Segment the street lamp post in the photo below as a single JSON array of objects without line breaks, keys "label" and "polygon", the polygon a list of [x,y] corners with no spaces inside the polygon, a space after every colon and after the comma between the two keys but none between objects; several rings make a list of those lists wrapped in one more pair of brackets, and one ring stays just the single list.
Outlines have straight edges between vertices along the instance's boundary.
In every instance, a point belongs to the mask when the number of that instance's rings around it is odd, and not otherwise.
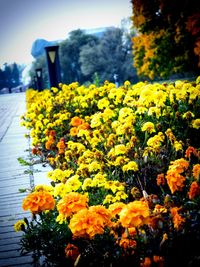
[{"label": "street lamp post", "polygon": [[43,87],[42,89],[42,68],[38,68],[34,71],[36,71],[37,84],[37,88],[39,92],[42,91]]},{"label": "street lamp post", "polygon": [[60,82],[61,82],[60,65],[58,51],[59,46],[47,46],[49,47],[45,47],[46,53],[47,61],[49,76],[50,87],[57,87]]},{"label": "street lamp post", "polygon": [[33,77],[34,89],[37,90],[38,88],[37,81],[37,77],[35,76]]}]

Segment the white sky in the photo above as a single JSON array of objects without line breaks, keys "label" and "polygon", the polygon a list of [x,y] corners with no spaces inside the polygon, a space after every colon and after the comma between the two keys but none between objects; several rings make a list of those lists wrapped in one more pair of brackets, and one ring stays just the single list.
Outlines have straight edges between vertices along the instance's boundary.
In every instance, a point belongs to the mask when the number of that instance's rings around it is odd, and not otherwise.
[{"label": "white sky", "polygon": [[32,44],[36,39],[41,38],[51,41],[54,40],[66,39],[68,33],[73,30],[79,29],[86,29],[110,26],[120,27],[121,21],[124,18],[132,16],[132,5],[130,0],[0,0],[0,66],[7,61],[8,64],[15,62],[19,64],[25,63],[26,64],[30,63],[33,59],[31,55],[31,50]]}]

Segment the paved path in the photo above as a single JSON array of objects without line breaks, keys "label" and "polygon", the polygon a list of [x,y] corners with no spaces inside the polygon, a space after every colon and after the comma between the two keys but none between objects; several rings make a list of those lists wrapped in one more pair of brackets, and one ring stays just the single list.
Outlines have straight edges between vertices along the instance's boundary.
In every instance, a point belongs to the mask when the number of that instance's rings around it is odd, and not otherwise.
[{"label": "paved path", "polygon": [[28,150],[29,146],[28,140],[23,136],[27,132],[25,128],[20,126],[20,117],[25,111],[25,93],[17,93],[15,94],[0,95],[0,267],[16,266],[20,266],[24,267],[33,266],[31,256],[21,256],[19,251],[20,245],[19,243],[21,232],[15,233],[12,225],[18,220],[29,214],[30,213],[25,213],[21,207],[22,203],[22,199],[26,196],[26,193],[20,193],[19,188],[30,188],[30,179],[29,174],[25,174],[24,171],[28,168],[20,165],[17,159],[18,157],[27,158],[29,154]]}]

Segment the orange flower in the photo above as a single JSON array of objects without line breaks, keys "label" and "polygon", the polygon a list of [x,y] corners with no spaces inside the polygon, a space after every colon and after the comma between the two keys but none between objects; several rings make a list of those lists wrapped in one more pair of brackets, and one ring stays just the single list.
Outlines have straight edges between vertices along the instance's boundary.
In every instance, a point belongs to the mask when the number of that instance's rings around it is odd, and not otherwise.
[{"label": "orange flower", "polygon": [[155,266],[162,267],[164,266],[164,258],[161,256],[154,255],[153,258],[153,263],[154,261],[157,265]]},{"label": "orange flower", "polygon": [[[119,242],[119,245],[125,250],[129,249],[132,248],[130,249],[135,249],[137,245],[137,242],[135,240],[128,238],[121,238]],[[134,251],[133,252],[134,254]]]},{"label": "orange flower", "polygon": [[78,247],[74,245],[69,243],[66,247],[65,250],[66,255],[67,257],[72,259],[74,261],[76,260],[80,253],[79,252]]},{"label": "orange flower", "polygon": [[174,228],[178,230],[185,221],[185,220],[184,218],[180,216],[178,212],[181,208],[176,207],[172,207],[170,211],[171,211],[172,219],[174,224]]},{"label": "orange flower", "polygon": [[105,223],[101,216],[100,216],[95,212],[91,210],[85,209],[83,209],[81,210],[75,214],[73,216],[70,221],[69,226],[69,227],[73,234],[74,238],[79,238],[83,237],[84,238],[88,238],[93,239],[96,234],[103,234],[104,230]]},{"label": "orange flower", "polygon": [[76,127],[77,126],[81,125],[83,122],[83,120],[79,117],[76,116],[72,118],[71,121],[71,125]]},{"label": "orange flower", "polygon": [[58,202],[57,207],[58,212],[64,216],[66,218],[77,212],[82,209],[86,208],[88,204],[88,198],[86,195],[82,195],[73,191],[65,196]]},{"label": "orange flower", "polygon": [[183,158],[181,158],[174,161],[171,161],[170,164],[169,169],[172,170],[172,169],[178,171],[176,172],[181,173],[188,169],[189,165],[189,162]]},{"label": "orange flower", "polygon": [[102,219],[104,225],[107,226],[111,226],[111,215],[110,211],[105,208],[106,207],[99,205],[95,205],[97,206],[90,206],[89,210],[96,213],[99,217],[100,218]]},{"label": "orange flower", "polygon": [[57,143],[58,151],[59,149],[58,153],[60,154],[64,154],[66,145],[65,144],[64,138],[61,138],[59,142]]},{"label": "orange flower", "polygon": [[144,261],[139,265],[142,267],[150,267],[151,265],[151,259],[149,257],[145,257]]},{"label": "orange flower", "polygon": [[198,181],[200,174],[200,164],[197,164],[193,166],[193,170],[192,170],[194,178],[196,178]]},{"label": "orange flower", "polygon": [[165,178],[163,173],[159,174],[157,176],[157,184],[158,186],[165,185]]},{"label": "orange flower", "polygon": [[166,177],[168,185],[170,189],[172,194],[176,191],[182,190],[183,186],[184,188],[184,183],[186,179],[185,177],[180,174],[175,170],[169,170],[167,173]]},{"label": "orange flower", "polygon": [[121,202],[116,202],[110,205],[109,206],[109,210],[111,213],[112,217],[114,217],[119,214],[122,209],[122,208],[126,206],[125,203]]},{"label": "orange flower", "polygon": [[121,219],[119,219],[123,227],[135,227],[140,226],[144,224],[147,224],[149,219],[150,214],[148,206],[146,202],[144,201],[134,201],[129,203],[121,210],[121,211],[119,214],[120,218]]},{"label": "orange flower", "polygon": [[193,181],[190,187],[190,189],[188,193],[189,197],[189,199],[192,199],[200,195],[200,187],[198,183],[199,182],[194,181],[194,183]]},{"label": "orange flower", "polygon": [[192,154],[197,157],[198,157],[198,153],[196,149],[194,147],[190,146],[189,146],[186,151],[185,153],[185,157],[190,158],[191,157],[191,153]]},{"label": "orange flower", "polygon": [[45,210],[50,210],[54,209],[55,203],[55,201],[52,195],[49,193],[45,191],[37,191],[39,192],[34,192],[28,195],[23,201],[23,202],[22,206],[24,210],[29,210],[33,213],[38,213]]},{"label": "orange flower", "polygon": [[85,122],[86,123],[82,123],[82,124],[78,126],[78,130],[82,129],[83,130],[88,130],[90,128],[90,124]]}]

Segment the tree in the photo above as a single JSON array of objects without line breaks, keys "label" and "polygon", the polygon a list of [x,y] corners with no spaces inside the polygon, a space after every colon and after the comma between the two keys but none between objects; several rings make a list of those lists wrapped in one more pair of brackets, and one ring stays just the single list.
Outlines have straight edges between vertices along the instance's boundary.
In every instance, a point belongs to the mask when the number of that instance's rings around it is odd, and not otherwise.
[{"label": "tree", "polygon": [[138,29],[138,35],[133,38],[133,51],[135,66],[140,77],[149,77],[150,79],[159,78],[166,78],[173,74],[177,74],[186,72],[190,72],[194,73],[198,71],[198,63],[200,66],[200,6],[198,0],[188,1],[190,0],[178,0],[174,1],[160,0],[132,0],[133,12],[133,25]]},{"label": "tree", "polygon": [[88,77],[88,79],[92,79],[95,73],[97,73],[99,77],[101,82],[104,82],[105,80],[114,81],[114,75],[117,74],[120,83],[127,79],[132,79],[136,78],[136,74],[133,65],[131,51],[131,37],[125,36],[122,30],[118,28],[112,28],[107,30],[97,44],[91,43],[86,45],[81,48],[80,57],[81,69],[84,75]]},{"label": "tree", "polygon": [[70,32],[69,37],[69,38],[64,41],[60,44],[60,61],[62,72],[62,78],[63,82],[68,83],[75,82],[73,81],[78,81],[81,83],[85,82],[85,78],[81,70],[81,66],[79,60],[79,55],[82,47],[87,44],[94,44],[98,42],[98,38],[96,36],[88,34],[86,34],[81,30],[80,29]]},{"label": "tree", "polygon": [[20,83],[20,74],[18,66],[15,62],[12,67],[12,71],[11,73],[13,86],[18,86]]}]

